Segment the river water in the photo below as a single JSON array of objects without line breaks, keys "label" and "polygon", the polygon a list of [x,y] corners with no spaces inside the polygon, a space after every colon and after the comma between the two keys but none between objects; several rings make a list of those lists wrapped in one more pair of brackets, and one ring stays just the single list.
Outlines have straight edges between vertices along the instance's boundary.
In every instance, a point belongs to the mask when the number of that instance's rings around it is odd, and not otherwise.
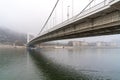
[{"label": "river water", "polygon": [[65,49],[39,49],[35,51],[28,51],[25,49],[20,49],[14,48],[10,49],[6,48],[8,49],[0,49],[0,80],[120,80],[120,48],[83,48]]}]

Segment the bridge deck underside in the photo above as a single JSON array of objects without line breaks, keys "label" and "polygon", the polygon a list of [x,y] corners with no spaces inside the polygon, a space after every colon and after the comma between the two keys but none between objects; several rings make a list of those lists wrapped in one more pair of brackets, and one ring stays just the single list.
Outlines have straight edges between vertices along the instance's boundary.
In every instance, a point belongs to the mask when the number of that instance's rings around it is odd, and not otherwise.
[{"label": "bridge deck underside", "polygon": [[46,39],[36,41],[36,43],[35,44],[49,41],[55,40],[68,39],[74,38],[78,38],[81,37],[79,38],[86,37],[98,36],[105,35],[118,34],[120,34],[120,26],[119,25],[117,26],[112,26],[108,28],[104,28],[92,30],[83,32],[79,32],[81,33],[77,32],[68,34],[56,37],[53,37]]}]

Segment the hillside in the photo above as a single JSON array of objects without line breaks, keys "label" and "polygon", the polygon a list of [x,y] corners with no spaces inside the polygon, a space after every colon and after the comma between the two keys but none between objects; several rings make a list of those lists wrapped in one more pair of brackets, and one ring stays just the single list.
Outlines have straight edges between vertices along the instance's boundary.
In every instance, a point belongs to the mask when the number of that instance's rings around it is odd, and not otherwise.
[{"label": "hillside", "polygon": [[0,27],[0,43],[3,44],[8,44],[12,45],[14,43],[17,45],[24,45],[26,42],[26,34],[21,33],[17,32],[11,30],[6,28]]}]

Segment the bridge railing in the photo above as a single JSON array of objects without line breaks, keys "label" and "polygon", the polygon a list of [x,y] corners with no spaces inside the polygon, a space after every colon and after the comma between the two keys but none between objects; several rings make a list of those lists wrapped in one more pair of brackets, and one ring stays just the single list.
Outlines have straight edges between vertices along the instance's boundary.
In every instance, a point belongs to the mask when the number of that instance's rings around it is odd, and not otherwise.
[{"label": "bridge railing", "polygon": [[101,2],[100,2],[97,4],[91,7],[87,8],[83,11],[76,15],[71,18],[68,19],[63,22],[61,22],[58,24],[54,26],[49,29],[48,29],[41,34],[39,35],[42,35],[57,29],[62,27],[63,26],[67,25],[81,19],[85,18],[85,17],[93,14],[105,8],[105,7],[109,7],[109,5],[112,1],[113,2],[118,0],[105,0]]},{"label": "bridge railing", "polygon": [[[53,13],[50,18],[46,25],[44,30],[41,32],[48,31],[46,30],[50,29],[55,26],[65,21],[78,14],[90,1],[93,1],[91,0],[84,0],[87,2],[75,0],[59,0],[59,2]],[[89,6],[87,7],[92,7],[90,6],[94,3],[90,3],[92,4]],[[79,6],[78,4],[79,2]],[[77,3],[77,7],[76,5]],[[85,4],[82,4],[83,3]],[[81,4],[83,5],[80,5]]]},{"label": "bridge railing", "polygon": [[[85,17],[93,14],[105,8],[105,7],[109,7],[109,6],[111,3],[114,3],[120,1],[120,0],[103,0],[102,2],[100,2],[94,5],[89,7],[89,6],[85,10],[78,13],[78,14],[68,19],[66,19],[64,21],[62,20],[62,21],[60,21],[58,24],[55,24],[53,21],[54,25],[47,25],[50,24],[50,19],[46,26],[50,27],[50,28],[47,29],[45,30],[40,34],[38,36],[35,37],[39,37],[40,35],[43,35],[52,31],[56,30],[56,29],[60,28],[66,25],[68,25],[68,24],[72,23],[78,20],[85,18]],[[54,18],[54,16],[51,17],[51,19]],[[52,21],[54,20],[54,19]],[[51,27],[50,26],[51,26]]]},{"label": "bridge railing", "polygon": [[[109,7],[115,3],[119,1],[120,1],[120,0],[110,0],[106,2],[103,2],[105,1],[98,3],[100,4],[95,5],[92,7],[85,10],[81,13],[71,18],[70,18],[59,24],[46,31],[45,31],[41,34],[37,36],[32,40],[29,42],[32,42],[33,40],[33,42],[39,39],[39,36],[41,38],[41,36],[44,36],[45,33],[46,34],[57,29],[65,26],[69,24],[73,23],[78,20],[81,21],[79,20],[83,20],[83,18],[84,18],[95,13],[100,11],[101,10],[102,11],[104,9],[108,9],[108,7]],[[51,37],[51,35],[49,36],[48,34],[47,36],[45,35],[46,36],[46,37],[42,37],[43,39],[47,37],[48,39],[48,37]],[[52,36],[57,36],[55,35],[57,34],[53,35]],[[62,33],[61,32],[61,34],[62,34]]]}]

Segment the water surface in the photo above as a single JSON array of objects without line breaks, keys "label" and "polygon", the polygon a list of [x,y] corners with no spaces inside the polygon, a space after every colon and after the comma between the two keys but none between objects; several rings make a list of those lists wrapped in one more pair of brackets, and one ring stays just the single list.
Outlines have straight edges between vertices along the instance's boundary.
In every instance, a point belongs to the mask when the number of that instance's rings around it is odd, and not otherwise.
[{"label": "water surface", "polygon": [[0,80],[120,80],[120,63],[119,65],[120,57],[120,48],[87,48],[61,49],[39,49],[36,51],[29,51],[29,52],[24,49],[20,49],[15,48],[11,49],[0,49]]}]

